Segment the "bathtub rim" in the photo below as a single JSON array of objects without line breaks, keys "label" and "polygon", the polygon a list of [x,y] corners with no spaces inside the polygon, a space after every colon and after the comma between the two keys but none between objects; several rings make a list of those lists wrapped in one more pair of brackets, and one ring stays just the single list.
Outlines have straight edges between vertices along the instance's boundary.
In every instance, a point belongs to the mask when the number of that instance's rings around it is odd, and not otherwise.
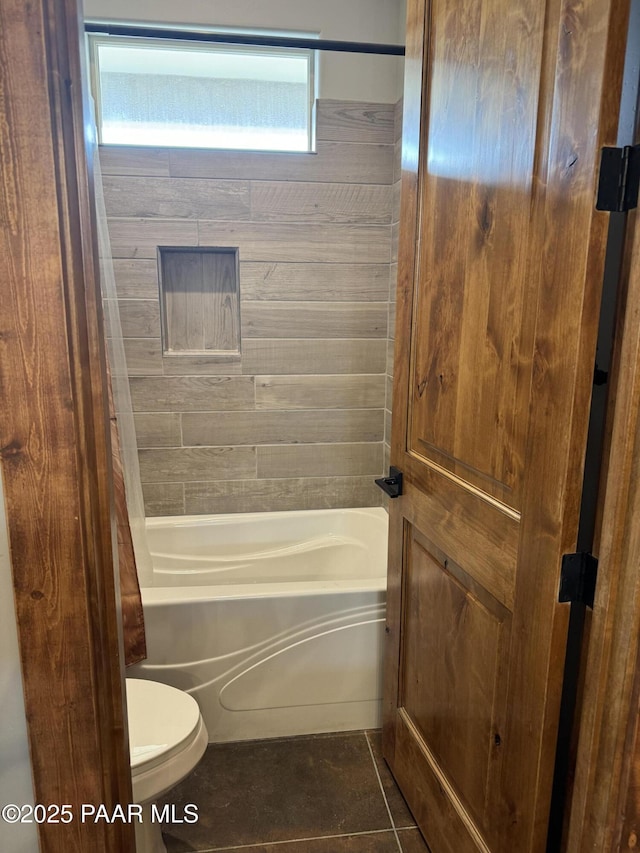
[{"label": "bathtub rim", "polygon": [[[162,585],[162,573],[154,571],[153,586],[141,586],[142,601],[144,607],[195,601],[234,600],[244,598],[292,597],[302,595],[321,595],[359,593],[385,593],[387,585],[386,556],[385,552],[385,572],[361,578],[339,580],[291,581],[267,582],[263,583],[249,582],[234,584],[211,584],[192,586]],[[173,528],[216,526],[231,522],[240,524],[286,517],[291,520],[312,515],[366,515],[385,523],[389,520],[385,507],[347,507],[304,510],[289,510],[262,512],[195,515],[154,516],[144,520],[147,526],[153,528]]]},{"label": "bathtub rim", "polygon": [[145,517],[145,525],[150,528],[161,527],[180,527],[216,525],[232,522],[238,523],[263,520],[267,520],[271,517],[276,518],[289,517],[293,519],[313,515],[337,515],[341,514],[358,515],[369,515],[375,518],[388,521],[388,511],[383,507],[353,507],[298,510],[284,510],[246,513],[242,512],[218,514],[202,514]]}]

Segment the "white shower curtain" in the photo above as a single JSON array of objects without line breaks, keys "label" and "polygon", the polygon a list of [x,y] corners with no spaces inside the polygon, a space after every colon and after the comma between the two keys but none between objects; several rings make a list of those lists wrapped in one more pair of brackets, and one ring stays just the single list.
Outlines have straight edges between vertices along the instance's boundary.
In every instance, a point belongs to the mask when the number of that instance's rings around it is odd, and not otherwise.
[{"label": "white shower curtain", "polygon": [[93,172],[101,286],[108,374],[113,483],[117,539],[117,551],[123,638],[124,664],[128,666],[146,659],[146,639],[140,585],[151,585],[153,577],[152,565],[146,537],[143,499],[140,478],[135,431],[128,377],[105,208],[98,149],[96,144],[93,151]]},{"label": "white shower curtain", "polygon": [[151,586],[153,582],[153,570],[146,537],[144,507],[140,476],[136,438],[125,353],[117,299],[116,285],[109,238],[98,149],[96,144],[93,154],[95,197],[99,243],[100,273],[108,360],[110,369],[114,408],[116,413],[127,506],[134,552],[141,586]]}]

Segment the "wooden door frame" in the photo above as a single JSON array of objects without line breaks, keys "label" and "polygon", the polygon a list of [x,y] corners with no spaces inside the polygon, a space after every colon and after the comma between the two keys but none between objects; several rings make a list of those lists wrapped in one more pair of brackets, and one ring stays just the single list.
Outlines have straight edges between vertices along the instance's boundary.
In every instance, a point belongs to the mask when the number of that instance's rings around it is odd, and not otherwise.
[{"label": "wooden door frame", "polygon": [[640,823],[640,744],[638,726],[640,691],[640,468],[640,217],[637,210],[629,216],[627,236],[628,245],[622,279],[621,303],[617,327],[613,369],[615,386],[609,459],[603,502],[598,578],[591,628],[580,724],[577,763],[570,817],[567,850],[571,853],[630,850],[637,846],[637,834]]},{"label": "wooden door frame", "polygon": [[[577,761],[570,810],[567,820],[567,852],[635,850],[640,829],[640,740],[639,719],[640,697],[640,567],[640,212],[634,209],[627,216],[622,268],[620,275],[603,470],[601,478],[599,504],[598,579],[591,622],[580,713]],[[637,28],[640,6],[636,0],[631,14],[627,66],[634,79],[627,82],[622,140],[640,142],[640,102],[638,98],[637,59],[640,43]]]},{"label": "wooden door frame", "polygon": [[90,133],[89,104],[83,88],[84,36],[79,0],[0,0],[0,92],[4,106],[0,132],[3,154],[0,205],[0,406],[2,411],[0,447],[35,802],[71,806],[74,819],[69,823],[43,823],[38,826],[41,851],[132,853],[135,849],[132,824],[80,821],[81,803],[113,805],[132,801],[124,699],[123,663],[112,516],[112,492],[105,363],[98,271],[97,235],[91,185],[90,151],[85,134]]},{"label": "wooden door frame", "polygon": [[[111,492],[104,363],[96,270],[95,226],[84,136],[87,107],[81,92],[80,19],[77,0],[0,0],[0,84],[7,108],[2,133],[3,150],[11,152],[3,167],[0,329],[0,403],[4,412],[0,445],[36,802],[68,804],[131,802],[131,789],[122,683],[122,661],[111,518]],[[601,575],[596,597],[569,842],[569,851],[627,849],[631,817],[627,802],[638,733],[640,590],[637,568],[640,561],[640,283],[640,218],[636,218],[626,315],[621,325],[617,394],[600,555]],[[70,825],[40,824],[42,851],[134,851],[132,827],[120,824],[82,824],[76,819]],[[419,85],[421,69],[412,69],[413,80]]]}]

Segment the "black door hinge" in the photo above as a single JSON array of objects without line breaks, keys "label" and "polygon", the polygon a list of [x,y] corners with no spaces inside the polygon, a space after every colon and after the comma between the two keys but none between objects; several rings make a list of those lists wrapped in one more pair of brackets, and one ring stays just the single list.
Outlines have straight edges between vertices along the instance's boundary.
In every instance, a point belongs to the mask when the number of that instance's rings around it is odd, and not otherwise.
[{"label": "black door hinge", "polygon": [[578,552],[563,555],[562,561],[559,597],[560,602],[582,603],[593,609],[598,563],[598,559],[588,552]]},{"label": "black door hinge", "polygon": [[603,147],[601,153],[600,168],[596,209],[604,211],[617,212],[625,212],[637,207],[640,185],[640,145],[620,147]]},{"label": "black door hinge", "polygon": [[593,385],[597,386],[601,386],[607,383],[608,379],[608,371],[603,370],[599,368],[597,362],[594,367]]},{"label": "black door hinge", "polygon": [[389,470],[389,476],[378,479],[374,482],[391,498],[396,498],[402,495],[403,477],[402,473],[398,468],[391,466]]}]

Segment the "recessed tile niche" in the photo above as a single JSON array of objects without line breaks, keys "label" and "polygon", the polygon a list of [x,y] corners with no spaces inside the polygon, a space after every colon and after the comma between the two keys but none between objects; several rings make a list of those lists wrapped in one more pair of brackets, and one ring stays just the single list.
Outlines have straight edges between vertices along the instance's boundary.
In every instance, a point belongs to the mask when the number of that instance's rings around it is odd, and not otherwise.
[{"label": "recessed tile niche", "polygon": [[238,249],[229,247],[186,248],[182,247],[159,247],[158,254],[163,354],[167,356],[189,355],[210,356],[212,360],[235,361],[241,357],[239,276]]}]

